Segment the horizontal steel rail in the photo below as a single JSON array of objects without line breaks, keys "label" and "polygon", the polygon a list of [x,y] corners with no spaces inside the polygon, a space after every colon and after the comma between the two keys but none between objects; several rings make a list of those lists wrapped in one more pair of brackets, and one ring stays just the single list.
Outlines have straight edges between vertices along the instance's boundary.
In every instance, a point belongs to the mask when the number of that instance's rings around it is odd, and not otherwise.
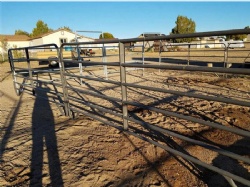
[{"label": "horizontal steel rail", "polygon": [[[47,44],[32,46],[25,47],[13,48],[9,49],[10,53],[11,52],[15,50],[19,50],[34,49],[52,49],[49,47],[53,46],[55,49],[59,49],[57,45],[53,43],[49,44]],[[50,48],[45,48],[48,47]]]},{"label": "horizontal steel rail", "polygon": [[66,73],[63,75],[72,77],[77,78],[84,78],[84,79],[97,81],[107,83],[118,85],[120,85],[120,82],[110,80],[106,80],[101,78],[95,78],[86,76],[76,75],[71,74],[67,73]]},{"label": "horizontal steel rail", "polygon": [[76,64],[83,63],[84,66],[88,66],[99,65],[103,65],[116,66],[120,66],[119,62],[105,62],[107,63],[103,62],[95,62],[83,61],[79,60],[81,61],[73,60],[63,60],[63,62],[70,62]]},{"label": "horizontal steel rail", "polygon": [[[140,38],[122,39],[121,38],[120,42],[125,43],[131,42],[146,41],[163,40],[175,39],[190,38],[201,37],[218,36],[230,35],[239,34],[250,34],[250,29],[235,29],[231,30],[213,31],[206,32],[202,32],[185,34],[174,34],[163,36],[157,36]],[[112,41],[108,41],[111,43],[112,43]],[[116,41],[118,40],[113,40]]]},{"label": "horizontal steel rail", "polygon": [[234,133],[240,135],[244,137],[246,137],[250,138],[250,131],[242,130],[237,128],[229,127],[224,126],[218,123],[216,123],[197,118],[190,116],[185,115],[173,112],[161,109],[155,107],[149,106],[139,103],[127,101],[126,100],[125,104],[136,106],[144,109],[151,110],[156,112],[161,113],[167,116],[172,116],[177,118],[182,119],[196,123],[197,123],[215,128],[215,129],[219,129]]},{"label": "horizontal steel rail", "polygon": [[[102,107],[103,106],[99,106],[90,102],[87,102],[80,99],[76,98],[72,96],[69,96],[70,100],[74,101],[78,103],[81,103],[92,108],[98,109],[100,111],[108,113],[114,115],[114,116],[122,118],[122,114],[120,113],[118,112],[120,111],[116,111]],[[70,107],[71,110],[73,110],[75,109],[71,107],[75,105],[71,104]]]},{"label": "horizontal steel rail", "polygon": [[229,177],[229,178],[239,182],[248,186],[250,185],[250,180],[248,180],[244,178],[233,174],[224,170],[214,166],[201,161],[198,159],[183,153],[172,148],[166,145],[163,145],[155,141],[145,137],[141,136],[136,133],[130,131],[126,131],[126,133],[134,136],[137,137],[142,140],[148,142],[161,148],[175,155],[179,156],[203,167],[220,174],[223,176],[225,176]]},{"label": "horizontal steel rail", "polygon": [[23,68],[15,67],[16,70],[24,70],[24,72],[18,72],[18,74],[20,74],[28,72],[29,70],[33,72],[34,73],[47,73],[60,74],[60,72],[57,72],[61,69],[49,69],[45,70],[41,69],[37,69]]},{"label": "horizontal steel rail", "polygon": [[[62,73],[60,68],[43,68],[37,67],[37,61],[44,61],[49,59],[39,58],[34,58],[33,56],[35,52],[49,50],[54,49],[59,57],[59,47],[55,44],[46,44],[44,45],[33,46],[10,49],[8,50],[9,60],[10,66],[12,71],[13,83],[17,95],[23,94],[21,92],[26,92],[36,97],[40,97],[53,103],[57,104],[59,109],[62,114],[64,112],[62,108],[65,108],[65,104],[60,93],[58,91],[58,87],[62,88],[64,85],[60,84],[62,77],[61,78]],[[46,75],[53,74],[53,78],[48,75],[44,80],[40,77]],[[40,87],[41,83],[47,87],[45,88]],[[58,58],[49,58],[52,60],[58,60]],[[46,94],[46,97],[41,95]],[[51,86],[49,89],[47,86]],[[21,57],[18,55],[22,55]]]},{"label": "horizontal steel rail", "polygon": [[143,121],[140,121],[130,117],[127,117],[127,119],[131,121],[141,125],[147,129],[149,129],[163,133],[173,137],[180,138],[178,139],[184,140],[193,144],[198,145],[207,149],[209,149],[218,153],[232,158],[237,160],[241,160],[245,162],[250,164],[250,159],[234,153],[220,148],[216,146],[197,140],[192,139],[188,137],[160,127],[147,123]]},{"label": "horizontal steel rail", "polygon": [[80,93],[81,93],[94,96],[98,98],[101,98],[106,99],[112,101],[118,102],[122,102],[122,100],[117,98],[112,97],[100,94],[90,91],[83,90],[78,88],[73,88],[70,86],[66,86],[67,89],[70,90]]},{"label": "horizontal steel rail", "polygon": [[236,68],[229,68],[211,67],[206,67],[182,66],[177,66],[163,65],[159,65],[143,64],[145,65],[134,63],[127,63],[122,65],[122,66],[127,67],[133,67],[150,68],[155,68],[171,70],[188,71],[206,72],[220,73],[235,74],[239,74],[250,75],[250,71],[248,69]]},{"label": "horizontal steel rail", "polygon": [[250,107],[250,102],[237,100],[230,98],[216,97],[204,95],[191,93],[178,91],[164,89],[151,87],[144,86],[128,83],[123,83],[123,85],[128,86],[134,88],[138,88],[146,90],[156,91],[158,92],[169,93],[175,95],[191,97],[196,98],[212,101],[216,101],[224,103],[237,105]]},{"label": "horizontal steel rail", "polygon": [[139,42],[147,41],[162,40],[176,39],[187,38],[203,37],[214,36],[232,35],[237,34],[250,34],[250,30],[248,29],[234,29],[232,30],[213,31],[207,32],[203,32],[184,34],[176,34],[160,36],[147,37],[139,38],[121,39],[111,39],[107,40],[105,39],[101,39],[97,41],[93,42],[83,42],[63,43],[61,46],[61,47],[73,45],[90,44],[97,44],[116,43],[120,43]]}]

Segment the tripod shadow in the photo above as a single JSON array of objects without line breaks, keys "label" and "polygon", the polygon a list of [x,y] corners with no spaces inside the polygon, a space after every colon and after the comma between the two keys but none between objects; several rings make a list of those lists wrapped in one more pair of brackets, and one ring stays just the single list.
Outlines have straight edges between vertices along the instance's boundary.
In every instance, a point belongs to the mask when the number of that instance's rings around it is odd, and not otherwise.
[{"label": "tripod shadow", "polygon": [[[48,160],[49,174],[51,182],[50,185],[53,186],[63,186],[62,174],[61,169],[60,161],[58,151],[56,134],[55,133],[55,125],[52,110],[49,103],[48,96],[49,88],[40,84],[39,83],[38,88],[42,88],[43,86],[43,91],[36,89],[36,98],[32,115],[32,137],[33,145],[32,143],[31,164],[31,173],[30,186],[43,186],[42,180],[47,174],[43,173],[44,163],[47,162],[44,158],[48,157],[47,158]],[[47,155],[44,154],[47,153]]]}]

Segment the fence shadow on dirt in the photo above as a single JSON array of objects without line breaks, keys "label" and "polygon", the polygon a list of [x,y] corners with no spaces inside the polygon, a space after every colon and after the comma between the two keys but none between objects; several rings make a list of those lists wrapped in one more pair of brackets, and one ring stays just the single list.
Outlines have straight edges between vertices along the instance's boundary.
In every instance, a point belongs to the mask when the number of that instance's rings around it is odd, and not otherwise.
[{"label": "fence shadow on dirt", "polygon": [[[225,156],[221,155],[217,156],[212,162],[212,164],[220,168],[230,172],[248,179],[250,178],[250,175],[247,169],[241,166],[241,165],[237,160],[231,159]],[[210,170],[205,170],[204,173],[204,180],[208,186],[208,187],[221,186],[227,186],[228,182],[223,176],[213,172]],[[242,139],[227,147],[228,152],[229,151],[234,152],[240,155],[249,156],[250,154],[249,139],[245,138]],[[238,183],[239,182],[235,181],[237,187],[246,187],[246,185]]]},{"label": "fence shadow on dirt", "polygon": [[[146,174],[147,175],[150,175],[151,172],[155,172],[161,179],[159,183],[164,186],[166,186],[165,185],[170,187],[172,186],[170,181],[172,177],[166,176],[158,169],[161,165],[162,163],[167,162],[172,158],[173,158],[182,166],[186,169],[188,170],[195,176],[201,180],[203,179],[203,175],[201,171],[201,167],[185,159],[183,159],[169,152],[167,152],[152,163],[147,157],[133,142],[129,137],[128,135],[124,134],[124,135],[130,144],[137,150],[147,163],[148,164],[148,168],[143,171],[138,175],[133,178],[127,178],[123,179],[117,187],[121,187],[126,184],[126,183],[135,181],[139,178],[144,178]],[[154,139],[154,140],[163,142],[168,146],[186,154],[189,154],[185,149],[168,136],[165,135],[157,131],[155,131],[151,129],[147,129],[149,132],[144,131],[139,129],[135,127],[131,127],[131,130],[140,136]]]},{"label": "fence shadow on dirt", "polygon": [[[2,161],[4,152],[6,148],[6,146],[11,136],[11,134],[15,124],[16,115],[17,115],[20,109],[22,102],[22,95],[17,102],[15,99],[11,97],[9,97],[7,93],[0,91],[1,97],[6,97],[15,103],[15,109],[11,112],[9,114],[7,118],[5,119],[9,119],[4,123],[6,125],[2,128],[6,130],[1,132],[0,153],[0,164]],[[2,134],[2,132],[3,132],[5,133]]]},{"label": "fence shadow on dirt", "polygon": [[[169,147],[188,155],[190,155],[186,149],[193,146],[192,144],[184,144],[182,145],[176,142],[171,137],[157,131],[150,129],[145,128],[145,130],[141,130],[139,127],[130,126],[130,130],[123,134],[129,143],[137,150],[147,163],[148,167],[139,174],[134,177],[130,178],[126,178],[122,179],[117,187],[120,187],[128,183],[131,184],[136,181],[140,178],[143,178],[148,175],[152,172],[156,172],[161,179],[161,185],[172,186],[169,180],[168,176],[163,175],[159,169],[158,169],[163,162],[168,162],[169,159],[173,158],[181,165],[196,177],[200,180],[204,182],[208,187],[221,186],[228,186],[229,184],[225,177],[208,169],[202,167],[185,159],[177,157],[176,155],[166,152],[167,155],[162,156],[152,163],[140,149],[140,148],[135,145],[128,135],[130,131],[131,132],[136,133],[138,137],[151,139],[162,142]],[[213,165],[220,168],[224,170],[246,178],[250,177],[248,170],[242,166],[238,161],[223,155],[219,155],[211,161]],[[249,139],[245,138],[240,140],[229,146],[225,146],[218,144],[215,145],[224,149],[238,154],[242,156],[246,156],[250,155],[249,143]],[[212,144],[211,140],[207,139],[206,136],[207,133],[212,133],[214,129],[208,129],[210,130],[205,130],[197,134],[195,133],[192,135],[194,139],[198,140],[201,139],[205,142]],[[235,182],[237,186],[242,187],[246,187],[246,185]],[[134,118],[139,118],[135,115],[133,115]]]}]

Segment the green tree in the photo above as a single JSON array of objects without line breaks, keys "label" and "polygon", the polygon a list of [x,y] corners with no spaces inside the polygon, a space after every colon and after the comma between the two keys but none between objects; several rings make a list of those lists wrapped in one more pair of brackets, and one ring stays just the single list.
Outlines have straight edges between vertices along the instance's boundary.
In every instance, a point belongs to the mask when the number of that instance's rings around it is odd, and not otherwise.
[{"label": "green tree", "polygon": [[33,30],[31,35],[33,36],[31,37],[35,37],[49,32],[53,30],[51,29],[49,29],[48,25],[41,20],[38,20],[36,24],[36,26]]},{"label": "green tree", "polygon": [[72,28],[71,30],[70,27],[66,26],[64,26],[57,29],[64,29],[68,31],[72,32]]},{"label": "green tree", "polygon": [[99,39],[111,39],[115,37],[110,33],[106,32],[105,32],[102,34],[100,34]]},{"label": "green tree", "polygon": [[[178,16],[176,22],[175,21],[176,25],[174,28],[173,28],[171,33],[169,34],[182,34],[195,33],[196,29],[196,25],[194,21],[190,18],[190,19],[185,16]],[[176,42],[189,42],[193,40],[192,38],[185,38],[181,39],[176,39]]]},{"label": "green tree", "polygon": [[[243,39],[247,38],[247,34],[240,34],[236,35],[228,35],[226,36],[226,40],[245,40]],[[247,25],[244,29],[250,29],[249,25],[248,27]]]},{"label": "green tree", "polygon": [[24,35],[29,36],[31,35],[27,32],[19,29],[17,30],[15,30],[15,35]]}]

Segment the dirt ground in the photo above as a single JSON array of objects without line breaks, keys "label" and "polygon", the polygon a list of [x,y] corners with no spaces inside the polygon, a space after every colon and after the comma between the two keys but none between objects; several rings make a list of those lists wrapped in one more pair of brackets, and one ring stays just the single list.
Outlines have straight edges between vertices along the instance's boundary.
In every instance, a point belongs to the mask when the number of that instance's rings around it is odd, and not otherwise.
[{"label": "dirt ground", "polygon": [[[24,92],[21,96],[16,96],[13,87],[12,79],[8,63],[1,63],[0,68],[0,170],[0,186],[42,186],[123,187],[127,186],[142,187],[170,186],[177,187],[192,187],[197,186],[201,187],[230,186],[225,178],[204,168],[172,154],[154,145],[83,115],[75,119],[68,118],[62,115],[56,105],[45,100],[33,96]],[[167,71],[157,72],[147,70],[143,76],[137,71],[130,71],[128,78],[132,78],[134,83],[144,80],[154,80],[150,83],[144,82],[149,86],[162,87],[182,91],[189,91],[195,93],[204,93],[215,96],[228,96],[245,101],[250,101],[250,78],[243,76],[230,76],[226,77],[216,74],[183,73],[174,71]],[[150,103],[154,102],[157,107],[179,113],[186,114],[224,125],[250,131],[250,108],[228,104],[185,97],[170,97],[164,101],[166,96],[155,93],[140,92],[134,99]],[[131,107],[130,112],[143,120],[197,140],[221,147],[246,157],[250,158],[250,143],[249,139],[227,132],[202,125],[171,117],[147,110]],[[159,141],[183,153],[194,156],[204,162],[233,173],[246,179],[250,180],[250,165],[240,162],[199,146],[165,135]],[[107,94],[111,94],[113,90],[107,90]],[[93,70],[92,74],[99,74]],[[238,183],[237,186],[245,186]]]}]

